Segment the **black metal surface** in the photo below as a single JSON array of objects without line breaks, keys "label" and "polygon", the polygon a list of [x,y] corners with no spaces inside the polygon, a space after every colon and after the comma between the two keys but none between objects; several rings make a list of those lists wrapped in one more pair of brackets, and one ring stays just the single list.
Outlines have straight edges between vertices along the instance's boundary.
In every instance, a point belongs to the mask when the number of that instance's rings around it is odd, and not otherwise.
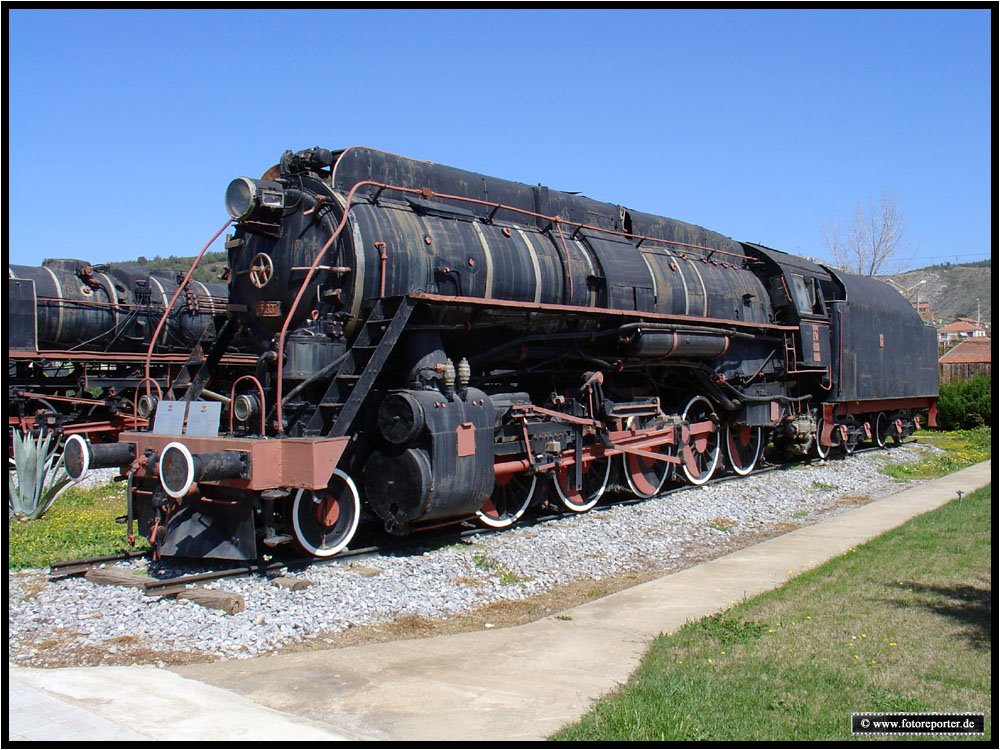
[{"label": "black metal surface", "polygon": [[833,401],[848,401],[901,398],[919,396],[934,397],[938,396],[937,335],[933,328],[925,325],[913,307],[892,287],[875,279],[832,271],[837,282],[843,287],[846,299],[833,305],[832,324],[832,347],[835,360]]},{"label": "black metal surface", "polygon": [[184,505],[168,519],[164,540],[160,551],[162,555],[197,559],[248,560],[256,559],[257,553],[253,515],[250,505],[240,503],[228,504],[224,503],[192,502]]},{"label": "black metal surface", "polygon": [[[495,414],[491,399],[479,389],[470,388],[461,396],[444,397],[439,391],[409,391],[389,395],[386,416],[398,412],[392,405],[409,404],[420,415],[418,429],[406,429],[408,440],[385,444],[373,451],[365,466],[364,484],[368,501],[392,530],[407,530],[414,522],[473,515],[488,498],[493,488],[493,449]],[[390,435],[396,437],[397,433],[389,429]]]}]

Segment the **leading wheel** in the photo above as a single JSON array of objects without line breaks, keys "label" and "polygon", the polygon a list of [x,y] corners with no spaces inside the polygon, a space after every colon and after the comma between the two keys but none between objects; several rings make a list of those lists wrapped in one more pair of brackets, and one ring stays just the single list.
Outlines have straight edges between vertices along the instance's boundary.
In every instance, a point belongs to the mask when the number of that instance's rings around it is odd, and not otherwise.
[{"label": "leading wheel", "polygon": [[[673,473],[673,463],[631,453],[622,453],[622,460],[623,473],[629,488],[634,495],[640,498],[650,498],[659,493],[663,486]],[[667,456],[675,456],[675,446],[670,443],[644,449],[649,452]],[[648,427],[654,423],[654,418],[638,419],[637,429],[642,429]],[[635,418],[630,418],[627,424],[631,426]]]},{"label": "leading wheel", "polygon": [[354,536],[360,519],[360,498],[355,483],[346,473],[339,469],[334,469],[333,474],[326,488],[319,490],[300,489],[292,504],[292,523],[295,541],[307,553],[320,557],[330,557],[343,550]]},{"label": "leading wheel", "polygon": [[741,424],[727,424],[725,433],[726,454],[729,466],[738,476],[746,476],[754,470],[761,454],[763,443],[763,429],[759,427],[752,427]]},{"label": "leading wheel", "polygon": [[476,514],[478,523],[489,528],[498,529],[509,528],[521,518],[531,503],[537,483],[537,475],[515,474],[497,480],[491,496]]},{"label": "leading wheel", "polygon": [[713,475],[717,466],[720,453],[719,420],[712,404],[703,396],[696,396],[689,401],[683,412],[683,420],[690,425],[711,422],[713,426],[712,431],[693,433],[685,446],[681,447],[685,457],[681,464],[683,473],[689,483],[698,486],[707,483]]},{"label": "leading wheel", "polygon": [[579,490],[575,489],[575,481],[576,469],[575,464],[562,467],[554,477],[554,486],[562,506],[569,511],[579,513],[585,512],[594,507],[607,489],[611,466],[610,458],[596,458],[589,461],[584,460],[582,480],[582,485]]}]

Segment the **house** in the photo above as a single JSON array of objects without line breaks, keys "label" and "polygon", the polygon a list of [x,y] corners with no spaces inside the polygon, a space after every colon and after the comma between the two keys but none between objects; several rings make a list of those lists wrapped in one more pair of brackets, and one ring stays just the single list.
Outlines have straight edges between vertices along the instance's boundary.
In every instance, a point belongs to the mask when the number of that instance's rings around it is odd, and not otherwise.
[{"label": "house", "polygon": [[924,322],[931,323],[935,322],[936,316],[931,306],[931,303],[927,301],[918,301],[916,308],[920,317]]},{"label": "house", "polygon": [[980,373],[991,379],[991,356],[992,344],[991,339],[978,336],[964,340],[939,358],[939,374],[941,383],[968,379]]},{"label": "house", "polygon": [[938,329],[938,334],[939,342],[949,343],[971,338],[987,338],[987,332],[985,327],[968,318],[957,320]]}]

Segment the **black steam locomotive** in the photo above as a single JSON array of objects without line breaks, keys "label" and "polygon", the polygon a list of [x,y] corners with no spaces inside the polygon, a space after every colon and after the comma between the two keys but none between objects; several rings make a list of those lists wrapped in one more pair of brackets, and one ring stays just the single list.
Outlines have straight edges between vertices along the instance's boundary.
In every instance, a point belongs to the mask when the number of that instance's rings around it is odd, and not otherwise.
[{"label": "black steam locomotive", "polygon": [[[113,440],[118,431],[145,425],[158,395],[188,386],[183,373],[214,347],[220,322],[225,320],[228,291],[224,284],[191,283],[178,293],[180,281],[174,274],[124,264],[94,265],[80,259],[45,260],[41,266],[10,265],[8,269],[8,354],[7,361],[8,429],[57,431],[68,434],[83,433],[98,441]],[[222,369],[252,365],[257,357],[229,353],[219,362]],[[137,387],[151,395],[137,397]]]},{"label": "black steam locomotive", "polygon": [[230,260],[229,315],[260,344],[256,371],[234,383],[226,414],[201,399],[215,376],[210,355],[179,402],[160,402],[150,430],[124,433],[116,446],[92,446],[77,438],[66,450],[67,465],[78,475],[89,466],[120,466],[129,479],[129,514],[162,555],[246,559],[294,547],[318,556],[332,556],[349,543],[365,510],[396,534],[471,518],[496,529],[514,524],[531,504],[544,500],[576,513],[590,510],[614,483],[641,497],[653,497],[673,475],[698,486],[724,466],[741,476],[754,470],[767,440],[786,454],[852,451],[862,441],[898,440],[918,426],[922,409],[934,420],[937,383],[935,334],[890,286],[754,244],[741,243],[697,226],[569,194],[357,147],[288,152],[259,179],[239,178],[228,187],[225,204],[237,227],[226,243]]}]

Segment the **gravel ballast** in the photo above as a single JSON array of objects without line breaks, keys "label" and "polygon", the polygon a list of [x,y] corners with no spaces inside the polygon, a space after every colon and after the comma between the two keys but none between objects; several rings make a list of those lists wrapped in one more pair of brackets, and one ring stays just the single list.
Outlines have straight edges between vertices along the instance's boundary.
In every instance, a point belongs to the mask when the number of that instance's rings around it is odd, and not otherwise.
[{"label": "gravel ballast", "polygon": [[[915,461],[935,447],[910,444],[887,451],[866,452],[822,463],[806,464],[698,488],[689,488],[632,505],[607,506],[579,516],[567,516],[476,538],[472,544],[453,544],[416,552],[391,553],[308,568],[293,575],[311,583],[303,589],[284,588],[261,576],[210,581],[205,587],[243,595],[246,609],[233,615],[173,597],[146,596],[140,588],[96,585],[80,577],[49,581],[47,569],[8,573],[8,660],[24,666],[49,666],[68,662],[97,664],[170,661],[182,653],[187,658],[250,658],[314,639],[319,647],[333,644],[344,629],[387,622],[410,616],[438,619],[469,612],[488,603],[539,596],[562,585],[638,572],[678,570],[795,527],[815,522],[909,486],[879,473],[884,463]],[[151,564],[140,558],[114,567],[141,573]],[[171,572],[156,566],[158,577]]]}]

